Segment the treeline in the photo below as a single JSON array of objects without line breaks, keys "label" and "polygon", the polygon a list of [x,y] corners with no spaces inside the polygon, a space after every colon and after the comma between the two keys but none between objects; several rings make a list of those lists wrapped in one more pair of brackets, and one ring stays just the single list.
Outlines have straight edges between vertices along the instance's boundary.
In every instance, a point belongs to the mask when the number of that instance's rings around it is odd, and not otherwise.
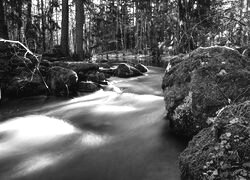
[{"label": "treeline", "polygon": [[135,53],[141,53],[145,54],[163,51],[175,54],[188,52],[200,46],[220,45],[237,46],[242,46],[249,45],[250,39],[250,4],[249,0],[147,0],[145,1],[135,0],[45,0],[0,0],[0,37],[7,39],[17,40],[22,42],[35,52],[47,52],[52,50],[56,46],[61,48],[62,52],[66,55],[73,54],[82,59],[90,56],[94,53],[100,53],[110,51],[121,51],[129,50]]}]

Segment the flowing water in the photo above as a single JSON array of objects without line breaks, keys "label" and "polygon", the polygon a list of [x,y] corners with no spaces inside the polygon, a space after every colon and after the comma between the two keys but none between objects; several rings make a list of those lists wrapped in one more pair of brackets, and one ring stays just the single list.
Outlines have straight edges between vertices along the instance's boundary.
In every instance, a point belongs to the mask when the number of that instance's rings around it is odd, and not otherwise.
[{"label": "flowing water", "polygon": [[178,166],[178,156],[185,146],[185,143],[177,139],[170,134],[166,120],[164,120],[165,111],[163,98],[161,90],[161,82],[164,71],[161,68],[151,67],[149,72],[144,76],[129,79],[113,78],[110,79],[116,87],[121,88],[109,87],[114,91],[99,91],[93,94],[78,97],[74,99],[37,97],[25,98],[9,102],[0,106],[0,117],[2,122],[0,125],[0,180],[4,179],[53,180],[145,180],[180,180]]}]

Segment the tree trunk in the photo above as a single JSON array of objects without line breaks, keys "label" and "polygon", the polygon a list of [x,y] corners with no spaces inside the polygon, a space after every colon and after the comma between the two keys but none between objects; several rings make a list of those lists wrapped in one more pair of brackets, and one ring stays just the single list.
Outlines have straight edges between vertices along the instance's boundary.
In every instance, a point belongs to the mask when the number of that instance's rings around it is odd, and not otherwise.
[{"label": "tree trunk", "polygon": [[31,23],[32,21],[31,11],[32,7],[32,0],[28,0],[27,3],[27,23]]},{"label": "tree trunk", "polygon": [[69,11],[68,0],[62,0],[62,15],[61,32],[61,46],[62,54],[63,52],[65,56],[69,55],[69,42],[68,44],[69,40]]},{"label": "tree trunk", "polygon": [[44,12],[44,4],[43,0],[41,0],[41,5],[42,19],[42,43],[43,51],[47,50],[46,49],[46,38],[45,27],[45,23],[46,19],[44,18],[46,18]]},{"label": "tree trunk", "polygon": [[84,10],[83,1],[81,0],[76,0],[76,19],[75,17],[76,21],[76,53],[79,59],[82,60],[84,59],[83,42],[83,26],[85,18],[84,14]]},{"label": "tree trunk", "polygon": [[7,24],[6,26],[4,11],[3,0],[0,0],[0,25],[1,23],[0,30],[0,38],[8,39],[8,33]]},{"label": "tree trunk", "polygon": [[[247,45],[250,45],[250,30],[249,30],[248,29],[247,38],[248,36],[247,41]],[[247,2],[246,8],[247,6],[247,14],[249,14],[250,13],[249,8],[250,10],[250,2],[247,0],[246,4]],[[250,18],[249,17],[247,23],[248,21],[248,28],[250,29]]]},{"label": "tree trunk", "polygon": [[139,14],[138,5],[138,1],[136,1],[135,4],[135,14],[136,12],[135,16],[136,20],[135,19],[136,23],[136,27],[135,38],[135,45],[136,53],[138,53],[139,45]]},{"label": "tree trunk", "polygon": [[21,43],[22,41],[22,34],[21,33],[22,23],[23,25],[22,20],[22,1],[18,1],[17,4],[18,19],[17,26],[18,24],[18,30],[17,28],[18,35],[18,39]]}]

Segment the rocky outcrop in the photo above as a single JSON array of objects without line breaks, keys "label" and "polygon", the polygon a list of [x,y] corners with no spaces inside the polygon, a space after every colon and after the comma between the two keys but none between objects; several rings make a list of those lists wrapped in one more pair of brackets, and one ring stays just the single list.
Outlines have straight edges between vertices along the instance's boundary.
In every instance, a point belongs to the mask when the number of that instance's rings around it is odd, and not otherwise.
[{"label": "rocky outcrop", "polygon": [[120,63],[122,64],[119,64],[117,68],[114,71],[114,75],[118,77],[125,78],[139,76],[144,74],[137,69],[136,68],[125,63]]},{"label": "rocky outcrop", "polygon": [[180,59],[177,59],[175,64],[166,70],[162,83],[162,88],[164,92],[164,97],[167,113],[167,117],[170,121],[170,125],[174,133],[187,137],[191,137],[196,134],[202,129],[208,126],[207,119],[210,117],[214,117],[217,110],[232,102],[241,102],[250,98],[250,78],[249,63],[238,51],[225,47],[215,46],[217,47],[199,48]]},{"label": "rocky outcrop", "polygon": [[180,168],[183,180],[229,180],[246,180],[250,179],[250,108],[250,100],[245,102],[234,105],[227,106],[219,111],[217,117],[212,119],[214,126],[204,129],[195,136],[188,146],[180,156]]}]

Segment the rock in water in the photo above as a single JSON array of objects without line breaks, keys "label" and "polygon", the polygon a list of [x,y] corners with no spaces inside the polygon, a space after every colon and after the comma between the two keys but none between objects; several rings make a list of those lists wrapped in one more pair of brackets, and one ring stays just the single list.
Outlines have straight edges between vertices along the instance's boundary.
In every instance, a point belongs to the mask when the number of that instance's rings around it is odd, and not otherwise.
[{"label": "rock in water", "polygon": [[[72,61],[74,62],[66,61],[62,61],[64,62],[58,61],[54,62],[53,62],[52,66],[59,66],[65,68],[70,69],[76,72],[78,77],[79,81],[85,81],[89,80],[89,75],[92,74],[96,74],[99,69],[99,66],[97,64],[93,63],[82,62],[78,62]],[[97,79],[94,81],[98,81]],[[94,76],[90,77],[93,78],[93,77]]]},{"label": "rock in water", "polygon": [[81,92],[94,92],[100,89],[99,88],[95,83],[94,83],[90,81],[84,82],[85,81],[81,81],[78,86],[78,91]]},{"label": "rock in water", "polygon": [[97,64],[93,63],[82,62],[78,62],[62,61],[55,61],[57,62],[53,62],[53,66],[58,66],[73,70],[74,71],[77,73],[82,72],[84,73],[90,71],[96,71],[100,68],[99,67]]},{"label": "rock in water", "polygon": [[142,64],[140,63],[139,63],[135,65],[135,68],[139,70],[139,71],[143,73],[148,72],[148,68]]},{"label": "rock in water", "polygon": [[181,153],[179,162],[182,178],[182,179],[193,180],[213,179],[230,180],[244,179],[246,180],[250,179],[250,129],[250,100],[245,102],[234,105],[227,106],[220,111],[215,119],[212,127],[206,128],[199,132],[193,139],[185,150]]},{"label": "rock in water", "polygon": [[217,110],[218,110],[231,102],[240,102],[250,98],[250,78],[249,63],[238,51],[225,47],[215,46],[217,47],[199,48],[190,53],[189,56],[185,56],[182,61],[178,62],[167,71],[165,73],[162,83],[162,88],[164,92],[164,97],[167,113],[167,117],[170,121],[170,126],[176,134],[187,137],[191,137],[196,134],[202,129],[208,126],[207,121],[208,117],[214,117]]},{"label": "rock in water", "polygon": [[68,95],[70,91],[74,92],[75,91],[78,79],[78,77],[75,71],[61,67],[57,66],[54,66],[49,70],[47,79],[47,83],[53,94],[61,96],[62,95]]},{"label": "rock in water", "polygon": [[121,65],[120,63],[116,69],[115,68],[114,75],[122,78],[124,78],[133,77],[142,75],[144,74],[137,69],[136,68],[129,65],[125,63],[121,63]]},{"label": "rock in water", "polygon": [[97,83],[99,83],[106,80],[104,73],[97,72],[94,72],[87,74],[87,78],[86,76],[87,81],[91,81]]}]

